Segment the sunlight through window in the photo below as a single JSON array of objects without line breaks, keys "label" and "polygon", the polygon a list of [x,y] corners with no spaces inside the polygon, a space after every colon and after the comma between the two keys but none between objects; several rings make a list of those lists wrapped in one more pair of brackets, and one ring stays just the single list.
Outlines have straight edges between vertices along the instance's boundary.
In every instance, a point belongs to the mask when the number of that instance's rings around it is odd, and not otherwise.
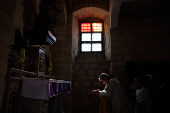
[{"label": "sunlight through window", "polygon": [[84,52],[102,52],[102,32],[103,34],[102,29],[102,23],[81,23],[81,51]]}]

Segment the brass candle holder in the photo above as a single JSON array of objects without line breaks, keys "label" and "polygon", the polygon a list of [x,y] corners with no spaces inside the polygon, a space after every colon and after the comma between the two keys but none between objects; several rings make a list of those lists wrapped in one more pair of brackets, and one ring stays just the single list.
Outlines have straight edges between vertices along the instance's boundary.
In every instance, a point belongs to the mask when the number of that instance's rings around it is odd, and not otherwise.
[{"label": "brass candle holder", "polygon": [[20,52],[20,56],[18,64],[21,70],[24,70],[24,66],[25,56],[25,48],[21,48]]},{"label": "brass candle holder", "polygon": [[52,65],[51,58],[51,54],[49,52],[49,63],[48,72],[49,76],[52,76]]},{"label": "brass candle holder", "polygon": [[25,64],[22,62],[18,62],[18,65],[20,70],[24,70],[24,68]]}]

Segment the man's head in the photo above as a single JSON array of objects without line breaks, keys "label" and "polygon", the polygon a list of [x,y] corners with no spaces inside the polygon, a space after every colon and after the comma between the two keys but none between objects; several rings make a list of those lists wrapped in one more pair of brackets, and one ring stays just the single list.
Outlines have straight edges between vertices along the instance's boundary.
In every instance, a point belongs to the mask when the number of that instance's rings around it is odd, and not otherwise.
[{"label": "man's head", "polygon": [[108,82],[109,77],[106,73],[102,73],[99,77],[99,82],[100,80],[103,84],[107,84]]},{"label": "man's head", "polygon": [[139,78],[135,78],[134,83],[137,87],[140,87],[141,85],[141,80]]}]

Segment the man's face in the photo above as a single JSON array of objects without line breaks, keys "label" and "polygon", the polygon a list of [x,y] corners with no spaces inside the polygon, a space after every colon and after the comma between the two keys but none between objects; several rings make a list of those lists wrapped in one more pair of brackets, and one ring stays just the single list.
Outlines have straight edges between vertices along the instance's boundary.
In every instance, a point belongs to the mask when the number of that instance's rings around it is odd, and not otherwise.
[{"label": "man's face", "polygon": [[139,81],[137,77],[134,81],[135,86],[140,87],[141,85],[140,81]]},{"label": "man's face", "polygon": [[107,78],[105,77],[101,79],[101,81],[103,84],[107,84]]}]

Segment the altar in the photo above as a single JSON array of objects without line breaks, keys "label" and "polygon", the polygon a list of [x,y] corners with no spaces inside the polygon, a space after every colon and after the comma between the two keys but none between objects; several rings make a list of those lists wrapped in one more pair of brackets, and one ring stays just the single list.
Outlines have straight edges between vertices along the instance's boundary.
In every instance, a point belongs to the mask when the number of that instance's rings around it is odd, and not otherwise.
[{"label": "altar", "polygon": [[49,99],[47,98],[52,97],[58,95],[62,93],[70,93],[71,82],[69,81],[59,80],[51,79],[47,79],[31,78],[23,78],[21,92],[21,96],[23,97],[37,99]]},{"label": "altar", "polygon": [[[3,113],[57,113],[63,113],[64,111],[63,103],[66,95],[68,93],[70,93],[71,89],[71,83],[70,81],[60,80],[56,80],[55,78],[56,76],[52,74],[52,66],[51,55],[50,50],[46,51],[45,46],[48,47],[53,44],[56,40],[51,40],[56,38],[47,30],[48,32],[48,37],[47,35],[48,40],[43,40],[46,41],[44,46],[39,46],[43,44],[33,45],[28,45],[29,39],[25,39],[24,41],[28,43],[22,47],[20,47],[20,44],[11,42],[8,58],[8,65],[7,72],[5,78],[6,83],[5,84],[5,88],[3,100],[2,109]],[[23,40],[19,40],[17,41],[23,42]],[[35,41],[31,40],[29,41],[33,42]],[[14,38],[17,39],[17,37]],[[50,39],[50,43],[49,42]]]},{"label": "altar", "polygon": [[49,58],[49,59],[45,57],[45,49],[41,47],[37,46],[30,47],[31,51],[31,52],[29,56],[31,57],[25,56],[24,64],[24,68],[22,71],[19,67],[18,63],[20,54],[14,50],[10,50],[8,61],[8,67],[6,76],[5,81],[6,79],[6,83],[2,107],[2,109],[3,113],[57,113],[63,113],[64,111],[63,102],[64,104],[65,97],[71,90],[71,83],[70,81],[60,80],[56,80],[54,75],[53,77],[50,72],[46,71],[48,70],[48,65],[49,64],[44,61],[49,61],[50,57]]},{"label": "altar", "polygon": [[70,93],[71,86],[71,82],[69,81],[60,80],[50,79],[29,78],[23,78],[21,90],[20,96],[19,107],[19,113],[21,113],[21,111],[25,113],[29,112],[34,113],[52,113],[56,112],[63,113],[64,111],[63,105],[64,99],[66,93]]}]

